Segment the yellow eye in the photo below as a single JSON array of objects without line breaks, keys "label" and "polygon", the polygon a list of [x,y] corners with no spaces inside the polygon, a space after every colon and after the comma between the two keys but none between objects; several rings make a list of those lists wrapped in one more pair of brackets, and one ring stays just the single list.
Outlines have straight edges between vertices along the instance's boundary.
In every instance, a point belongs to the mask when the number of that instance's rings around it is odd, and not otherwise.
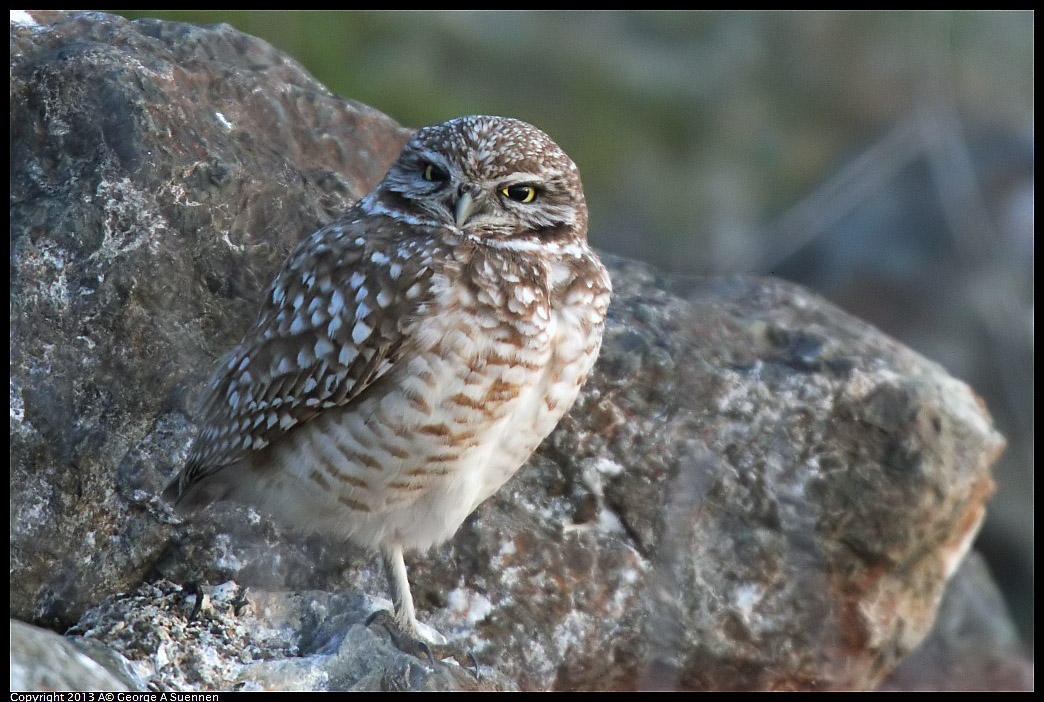
[{"label": "yellow eye", "polygon": [[507,198],[520,203],[530,203],[537,197],[537,189],[529,185],[513,185],[502,188],[500,192]]},{"label": "yellow eye", "polygon": [[422,172],[423,179],[430,182],[440,182],[446,180],[446,173],[440,168],[434,164],[428,163],[425,166]]}]

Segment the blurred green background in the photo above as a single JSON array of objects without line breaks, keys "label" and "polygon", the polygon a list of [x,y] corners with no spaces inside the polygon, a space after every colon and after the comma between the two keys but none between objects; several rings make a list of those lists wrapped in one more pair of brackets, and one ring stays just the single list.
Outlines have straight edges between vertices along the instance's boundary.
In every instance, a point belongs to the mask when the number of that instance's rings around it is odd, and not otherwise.
[{"label": "blurred green background", "polygon": [[980,392],[1010,444],[997,472],[999,491],[979,540],[1031,649],[1033,638],[1033,14],[1029,12],[273,12],[137,11],[117,14],[201,23],[226,23],[265,39],[297,59],[334,93],[368,104],[413,127],[464,114],[502,114],[524,119],[547,131],[579,164],[591,212],[591,239],[594,246],[685,274],[757,273],[778,275],[806,285],[941,363]]}]

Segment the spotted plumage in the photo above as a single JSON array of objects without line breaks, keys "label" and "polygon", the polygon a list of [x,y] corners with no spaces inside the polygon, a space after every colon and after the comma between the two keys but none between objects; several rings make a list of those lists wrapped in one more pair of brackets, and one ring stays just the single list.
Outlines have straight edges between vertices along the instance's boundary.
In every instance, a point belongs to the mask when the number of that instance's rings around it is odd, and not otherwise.
[{"label": "spotted plumage", "polygon": [[610,294],[609,276],[587,244],[587,212],[577,167],[544,133],[521,121],[494,117],[464,117],[418,131],[376,189],[337,220],[299,244],[266,294],[258,319],[217,375],[204,407],[202,427],[185,468],[164,494],[185,511],[225,497],[244,501],[298,529],[328,533],[381,551],[390,576],[398,625],[416,637],[416,622],[402,558],[403,549],[424,549],[450,538],[468,514],[510,478],[572,405],[597,356]]}]

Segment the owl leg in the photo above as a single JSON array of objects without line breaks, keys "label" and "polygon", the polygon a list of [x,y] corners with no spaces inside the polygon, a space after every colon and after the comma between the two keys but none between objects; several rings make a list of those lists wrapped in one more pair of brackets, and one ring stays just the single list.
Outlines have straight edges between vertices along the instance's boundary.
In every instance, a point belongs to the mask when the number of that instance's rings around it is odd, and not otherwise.
[{"label": "owl leg", "polygon": [[401,546],[396,546],[381,548],[382,558],[393,602],[395,623],[402,633],[419,640],[420,638],[417,625],[413,600],[408,580]]},{"label": "owl leg", "polygon": [[442,659],[452,657],[463,667],[471,666],[477,678],[478,664],[471,651],[452,644],[437,644],[427,641],[419,634],[411,591],[409,585],[401,546],[381,548],[381,554],[393,601],[394,614],[390,616],[386,610],[379,611],[370,616],[366,624],[380,623],[389,634],[395,646],[404,652],[437,664]]},{"label": "owl leg", "polygon": [[394,614],[383,609],[373,613],[366,621],[366,625],[379,624],[386,630],[395,646],[408,654],[434,662],[435,658],[426,642],[419,634],[412,597],[406,573],[401,546],[381,547],[381,555],[393,602]]}]

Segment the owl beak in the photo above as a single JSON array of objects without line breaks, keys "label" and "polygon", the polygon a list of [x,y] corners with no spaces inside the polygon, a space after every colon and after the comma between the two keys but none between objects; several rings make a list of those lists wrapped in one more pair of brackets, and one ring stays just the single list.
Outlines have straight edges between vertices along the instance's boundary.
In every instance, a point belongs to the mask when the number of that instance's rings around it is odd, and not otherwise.
[{"label": "owl beak", "polygon": [[458,228],[463,227],[475,209],[475,203],[472,195],[468,192],[463,192],[456,204],[455,211],[455,223]]}]

